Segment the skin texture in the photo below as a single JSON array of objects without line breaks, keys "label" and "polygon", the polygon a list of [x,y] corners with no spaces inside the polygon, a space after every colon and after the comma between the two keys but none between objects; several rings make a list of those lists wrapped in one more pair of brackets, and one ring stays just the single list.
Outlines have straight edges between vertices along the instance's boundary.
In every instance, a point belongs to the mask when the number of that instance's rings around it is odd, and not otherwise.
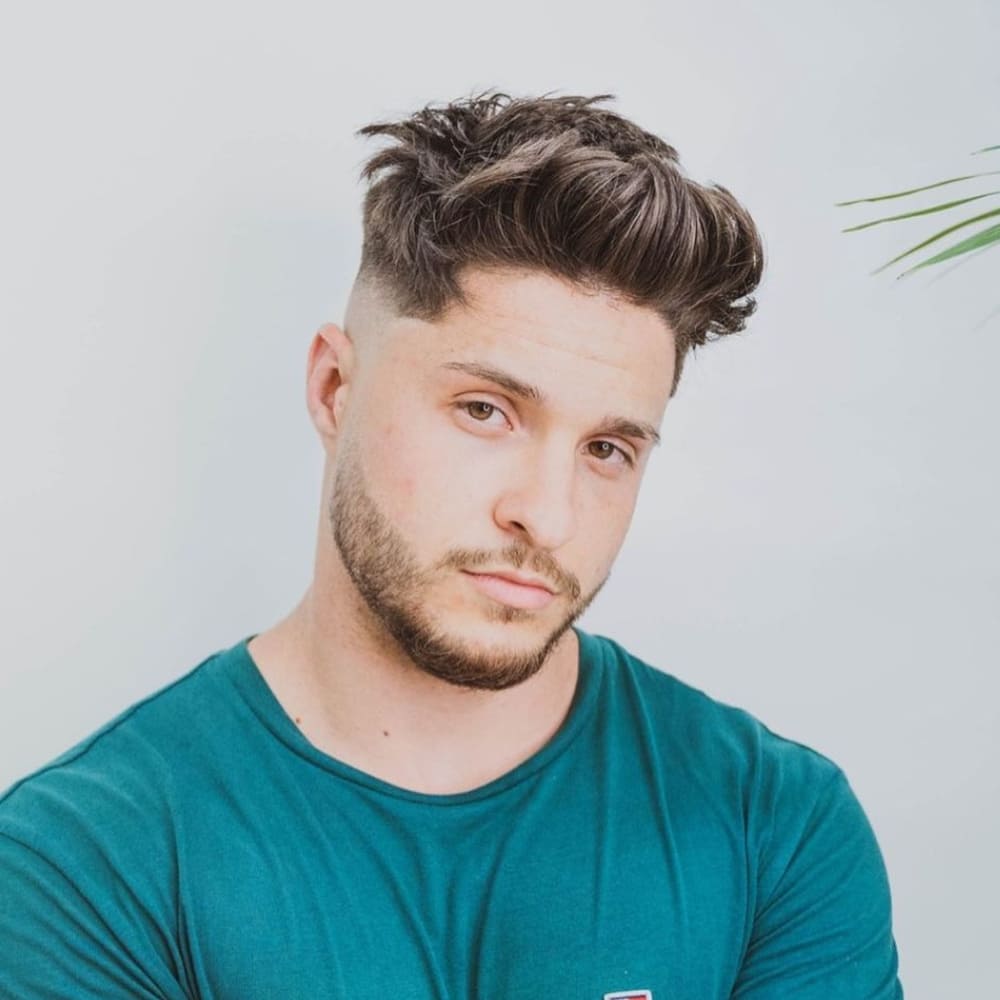
[{"label": "skin texture", "polygon": [[[673,370],[673,335],[656,313],[536,271],[467,269],[462,280],[469,305],[453,308],[433,323],[393,314],[377,291],[356,284],[342,328],[328,323],[316,333],[308,353],[307,404],[326,456],[313,582],[290,616],[251,641],[248,649],[281,705],[316,746],[341,760],[405,788],[441,794],[474,788],[516,766],[548,741],[566,716],[576,684],[579,651],[571,626],[603,587],[626,535],[653,442],[597,431],[608,414],[659,427],[669,396]],[[544,609],[516,609],[478,591],[464,571],[520,569],[543,578],[557,594]],[[495,366],[542,390],[545,401],[520,399],[503,386],[442,365],[459,362]]]}]

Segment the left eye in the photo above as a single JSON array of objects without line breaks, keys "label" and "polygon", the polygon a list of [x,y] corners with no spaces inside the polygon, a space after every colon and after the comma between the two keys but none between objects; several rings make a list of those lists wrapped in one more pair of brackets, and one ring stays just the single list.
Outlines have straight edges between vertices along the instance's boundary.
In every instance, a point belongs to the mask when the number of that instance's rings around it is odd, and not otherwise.
[{"label": "left eye", "polygon": [[615,445],[610,442],[601,440],[592,442],[592,446],[605,446],[608,450],[604,451],[602,455],[597,457],[604,457],[609,456],[615,452],[619,453],[623,462],[632,467],[633,461],[630,455],[623,449]]}]

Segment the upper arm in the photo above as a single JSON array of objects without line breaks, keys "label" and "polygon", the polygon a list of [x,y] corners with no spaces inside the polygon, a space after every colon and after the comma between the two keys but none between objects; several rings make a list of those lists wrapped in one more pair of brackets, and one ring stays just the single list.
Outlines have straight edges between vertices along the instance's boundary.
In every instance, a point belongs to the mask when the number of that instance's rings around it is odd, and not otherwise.
[{"label": "upper arm", "polygon": [[106,885],[99,891],[83,892],[75,879],[38,849],[0,831],[0,996],[31,1000],[186,1000],[186,995],[175,978],[168,955],[145,920],[136,918],[136,909],[120,896],[122,886]]},{"label": "upper arm", "polygon": [[899,1000],[903,994],[897,975],[898,961],[892,930],[889,884],[883,858],[868,819],[842,772],[838,770],[808,806],[803,807],[801,796],[781,795],[776,798],[768,836],[759,860],[757,905],[749,942],[732,994],[732,1000]]}]

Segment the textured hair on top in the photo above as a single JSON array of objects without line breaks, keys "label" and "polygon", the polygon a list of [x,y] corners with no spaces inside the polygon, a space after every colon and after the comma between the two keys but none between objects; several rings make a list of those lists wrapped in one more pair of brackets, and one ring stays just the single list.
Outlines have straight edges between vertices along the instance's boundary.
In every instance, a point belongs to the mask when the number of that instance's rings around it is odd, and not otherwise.
[{"label": "textured hair on top", "polygon": [[683,175],[675,148],[613,111],[593,106],[615,95],[513,98],[504,93],[488,91],[436,107],[429,105],[401,121],[369,123],[355,134],[388,136],[396,142],[370,156],[360,174],[369,184],[363,207],[363,244],[358,277],[385,291],[399,313],[433,321],[454,304],[467,305],[459,279],[467,266],[537,269],[656,311],[675,333],[674,395],[687,350],[742,329],[757,305],[752,296],[763,270],[762,240],[747,210],[723,186],[702,186]]}]

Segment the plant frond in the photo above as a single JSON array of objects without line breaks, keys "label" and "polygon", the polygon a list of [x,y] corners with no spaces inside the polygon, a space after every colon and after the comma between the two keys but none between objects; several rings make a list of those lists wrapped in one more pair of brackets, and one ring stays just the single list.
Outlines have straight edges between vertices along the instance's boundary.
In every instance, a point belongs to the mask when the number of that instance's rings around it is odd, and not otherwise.
[{"label": "plant frond", "polygon": [[903,252],[870,273],[874,276],[900,260],[959,229],[984,219],[1000,215],[1000,209],[994,209],[955,224],[944,229],[918,244]]},{"label": "plant frond", "polygon": [[897,276],[899,279],[904,276],[924,267],[988,246],[1000,243],[1000,224],[995,224],[963,240],[944,251],[925,260]]},{"label": "plant frond", "polygon": [[893,221],[930,214],[941,211],[1000,193],[1000,191],[992,191],[977,195],[940,204],[911,212],[885,217],[861,224],[843,229],[842,232],[851,232],[860,230],[883,223]]},{"label": "plant frond", "polygon": [[977,177],[1000,174],[1000,170],[995,171],[987,171],[953,178],[927,185],[890,194],[835,203],[834,207],[842,207],[857,204],[881,201],[905,196],[927,190],[963,181]]}]

